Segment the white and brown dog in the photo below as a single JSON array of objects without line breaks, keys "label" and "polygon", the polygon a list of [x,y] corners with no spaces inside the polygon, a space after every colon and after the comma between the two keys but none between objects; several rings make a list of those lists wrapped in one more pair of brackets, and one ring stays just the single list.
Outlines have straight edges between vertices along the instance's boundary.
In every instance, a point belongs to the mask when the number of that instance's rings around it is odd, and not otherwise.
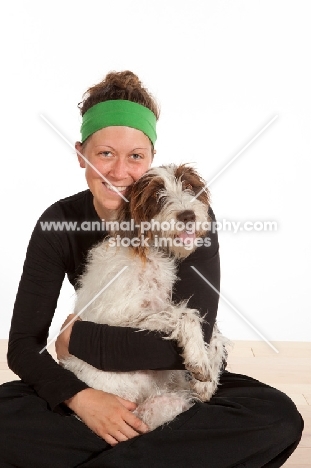
[{"label": "white and brown dog", "polygon": [[150,169],[130,188],[129,203],[122,203],[118,222],[125,228],[115,232],[106,240],[91,250],[87,269],[81,279],[74,311],[83,319],[103,324],[164,332],[167,339],[175,340],[181,349],[186,370],[119,372],[109,372],[98,370],[72,355],[61,363],[91,387],[114,394],[137,403],[136,414],[152,429],[172,420],[180,413],[190,408],[196,399],[208,402],[217,388],[220,372],[227,353],[225,346],[227,342],[215,325],[210,343],[205,344],[201,324],[203,319],[197,310],[187,308],[187,302],[175,304],[171,300],[173,287],[176,280],[176,258],[183,259],[195,249],[198,238],[202,242],[208,226],[209,195],[204,182],[194,169],[186,165],[170,165]]}]

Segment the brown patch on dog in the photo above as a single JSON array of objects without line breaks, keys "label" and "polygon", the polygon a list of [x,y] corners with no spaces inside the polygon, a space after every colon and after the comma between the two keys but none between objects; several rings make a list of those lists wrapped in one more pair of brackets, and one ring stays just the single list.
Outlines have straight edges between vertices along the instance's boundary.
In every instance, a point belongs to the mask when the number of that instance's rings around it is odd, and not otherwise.
[{"label": "brown patch on dog", "polygon": [[[141,223],[145,221],[149,222],[160,212],[162,204],[158,197],[160,192],[165,190],[165,186],[161,177],[155,177],[154,175],[147,172],[129,188],[125,195],[129,202],[123,202],[119,210],[118,217],[118,222],[134,220],[134,230],[130,231],[123,230],[114,234],[119,234],[122,239],[126,237],[132,239],[138,237],[140,240],[142,236],[149,242],[152,238],[152,233],[147,231],[143,233],[141,229]],[[138,247],[132,246],[131,248],[134,254],[138,255],[145,261],[148,248],[141,243]]]}]

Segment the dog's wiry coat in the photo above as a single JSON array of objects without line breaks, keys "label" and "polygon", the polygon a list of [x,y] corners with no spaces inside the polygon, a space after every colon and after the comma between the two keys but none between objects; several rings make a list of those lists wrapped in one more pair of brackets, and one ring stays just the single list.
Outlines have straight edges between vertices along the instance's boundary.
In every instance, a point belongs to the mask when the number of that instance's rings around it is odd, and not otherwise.
[{"label": "dog's wiry coat", "polygon": [[[85,274],[82,276],[77,294],[75,313],[79,314],[101,289],[105,290],[86,308],[81,317],[85,320],[111,325],[158,331],[164,334],[167,339],[175,340],[181,349],[186,371],[177,370],[122,372],[109,372],[98,370],[72,355],[61,363],[91,387],[114,394],[139,404],[135,412],[148,426],[151,430],[171,420],[180,413],[190,408],[195,399],[209,400],[217,388],[220,371],[226,356],[226,341],[215,325],[210,343],[205,344],[201,324],[203,319],[197,310],[187,308],[187,303],[174,304],[171,299],[173,287],[176,280],[176,258],[184,258],[195,248],[186,250],[182,245],[184,240],[188,235],[186,231],[180,239],[180,231],[160,230],[147,232],[148,246],[129,247],[119,246],[107,240],[92,249]],[[143,221],[163,221],[187,219],[195,220],[199,225],[210,220],[208,216],[209,198],[206,189],[193,201],[194,196],[204,187],[204,182],[191,167],[170,165],[151,169],[131,187],[130,203],[124,203],[120,213],[120,220],[133,219],[136,227],[134,232],[125,235],[133,237],[142,235],[140,226]],[[155,236],[182,240],[178,246],[170,246],[164,250],[155,246]],[[205,235],[204,231],[198,230],[196,237]],[[125,266],[127,267],[117,279],[115,278]],[[119,233],[124,239],[125,232]],[[113,281],[106,289],[104,286]]]}]

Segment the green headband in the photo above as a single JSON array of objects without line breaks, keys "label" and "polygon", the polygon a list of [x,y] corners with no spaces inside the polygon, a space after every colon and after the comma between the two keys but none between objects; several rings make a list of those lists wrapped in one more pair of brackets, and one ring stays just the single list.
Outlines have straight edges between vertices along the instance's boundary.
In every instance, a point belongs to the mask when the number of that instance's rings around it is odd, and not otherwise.
[{"label": "green headband", "polygon": [[149,137],[149,138],[154,146],[157,137],[156,132],[156,117],[153,112],[146,107],[134,102],[126,100],[110,100],[96,104],[86,111],[83,116],[81,128],[81,142],[83,143],[90,135],[103,128],[111,126],[126,126],[140,130]]}]

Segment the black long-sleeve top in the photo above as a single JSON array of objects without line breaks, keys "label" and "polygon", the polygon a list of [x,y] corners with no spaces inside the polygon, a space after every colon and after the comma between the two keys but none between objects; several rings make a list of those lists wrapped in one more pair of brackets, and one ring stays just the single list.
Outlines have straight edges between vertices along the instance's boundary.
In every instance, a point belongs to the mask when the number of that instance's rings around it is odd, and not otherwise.
[{"label": "black long-sleeve top", "polygon": [[[8,365],[22,380],[32,386],[39,395],[47,401],[53,411],[65,400],[88,387],[72,373],[59,365],[46,350],[40,353],[47,343],[49,330],[65,275],[76,289],[78,280],[83,271],[89,250],[106,236],[107,232],[91,229],[91,222],[101,223],[93,205],[93,195],[87,190],[54,203],[40,217],[34,229],[28,247],[14,307],[9,338],[8,355]],[[73,326],[68,352],[102,370],[124,371],[150,369],[184,369],[176,342],[164,340],[158,332],[139,331],[128,327],[116,327],[78,320]],[[178,279],[173,290],[173,300],[177,302],[189,298],[188,306],[199,310],[202,315],[206,315],[204,325],[205,341],[209,341],[216,318],[219,296],[197,274],[190,266],[193,265],[218,291],[220,282],[219,251],[217,233],[209,233],[211,246],[200,247],[179,264],[178,271]],[[49,222],[58,222],[62,229],[46,229]]]}]

